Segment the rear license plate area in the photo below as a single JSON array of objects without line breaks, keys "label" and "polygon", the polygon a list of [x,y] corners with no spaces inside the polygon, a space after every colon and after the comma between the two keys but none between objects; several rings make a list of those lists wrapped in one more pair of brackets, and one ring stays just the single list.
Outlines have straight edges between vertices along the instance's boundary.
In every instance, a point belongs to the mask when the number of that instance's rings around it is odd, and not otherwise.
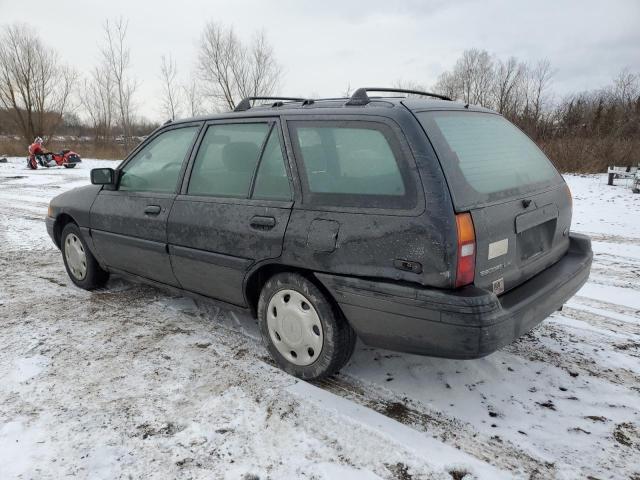
[{"label": "rear license plate area", "polygon": [[517,254],[521,261],[526,261],[539,256],[551,249],[554,235],[556,228],[557,219],[550,220],[528,229],[517,233]]}]

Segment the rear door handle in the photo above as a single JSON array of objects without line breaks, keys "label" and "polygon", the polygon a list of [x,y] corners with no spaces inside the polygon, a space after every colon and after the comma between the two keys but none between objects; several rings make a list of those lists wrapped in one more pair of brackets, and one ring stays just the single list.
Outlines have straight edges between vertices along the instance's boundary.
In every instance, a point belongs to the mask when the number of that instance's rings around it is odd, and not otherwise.
[{"label": "rear door handle", "polygon": [[161,211],[161,207],[157,205],[149,205],[145,208],[144,212],[145,214],[152,215],[156,215],[160,213]]},{"label": "rear door handle", "polygon": [[261,230],[267,230],[271,229],[276,226],[276,221],[274,217],[266,216],[254,216],[251,220],[250,224],[253,228]]}]

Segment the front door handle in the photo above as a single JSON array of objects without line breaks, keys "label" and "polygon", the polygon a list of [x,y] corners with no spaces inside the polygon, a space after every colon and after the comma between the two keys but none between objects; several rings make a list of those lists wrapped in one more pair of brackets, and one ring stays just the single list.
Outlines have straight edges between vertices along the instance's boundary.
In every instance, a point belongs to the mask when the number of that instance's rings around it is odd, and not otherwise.
[{"label": "front door handle", "polygon": [[152,215],[156,215],[160,213],[161,211],[161,207],[157,205],[149,205],[145,208],[144,212],[145,214]]},{"label": "front door handle", "polygon": [[262,230],[268,230],[273,228],[276,224],[276,220],[274,217],[266,216],[254,216],[251,220],[250,224],[252,228]]}]

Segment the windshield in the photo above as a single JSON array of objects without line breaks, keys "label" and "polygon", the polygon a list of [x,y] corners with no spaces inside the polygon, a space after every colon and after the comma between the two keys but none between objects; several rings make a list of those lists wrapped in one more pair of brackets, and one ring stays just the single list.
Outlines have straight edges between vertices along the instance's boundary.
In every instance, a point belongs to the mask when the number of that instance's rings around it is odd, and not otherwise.
[{"label": "windshield", "polygon": [[501,116],[488,113],[448,111],[417,112],[417,117],[427,133],[437,153],[448,181],[457,210],[528,194],[563,182],[562,178],[542,151],[520,130]]}]

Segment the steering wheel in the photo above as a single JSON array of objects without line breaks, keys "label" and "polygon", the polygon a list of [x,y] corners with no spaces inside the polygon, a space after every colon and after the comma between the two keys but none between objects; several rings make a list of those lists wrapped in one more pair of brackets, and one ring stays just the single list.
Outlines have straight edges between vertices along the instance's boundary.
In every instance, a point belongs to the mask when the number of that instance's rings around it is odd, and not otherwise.
[{"label": "steering wheel", "polygon": [[179,169],[180,167],[180,165],[176,163],[168,163],[161,167],[159,171],[165,172],[166,171],[173,169]]},{"label": "steering wheel", "polygon": [[125,189],[131,189],[142,188],[148,185],[149,182],[143,177],[129,173],[125,171],[122,175],[120,182],[120,186],[122,187],[122,180],[126,178],[128,185],[125,185]]}]

